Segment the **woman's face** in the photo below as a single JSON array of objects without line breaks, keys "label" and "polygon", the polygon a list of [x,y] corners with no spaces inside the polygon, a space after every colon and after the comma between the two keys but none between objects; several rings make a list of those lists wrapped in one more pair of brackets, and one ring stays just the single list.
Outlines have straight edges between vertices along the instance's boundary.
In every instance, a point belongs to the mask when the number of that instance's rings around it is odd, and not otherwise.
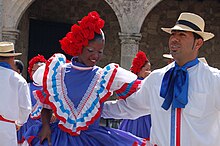
[{"label": "woman's face", "polygon": [[34,64],[32,69],[31,72],[31,78],[35,72],[38,68],[44,64],[45,63],[39,62],[38,62]]},{"label": "woman's face", "polygon": [[151,66],[150,62],[149,62],[144,65],[146,66],[143,66],[138,74],[138,77],[140,77],[144,78],[148,76],[151,72]]},{"label": "woman's face", "polygon": [[105,41],[104,43],[104,39],[96,39],[96,40],[89,42],[88,46],[84,47],[81,55],[79,55],[78,60],[79,62],[84,64],[89,67],[91,67],[95,65],[96,65],[96,64],[101,58],[103,54],[104,47]]}]

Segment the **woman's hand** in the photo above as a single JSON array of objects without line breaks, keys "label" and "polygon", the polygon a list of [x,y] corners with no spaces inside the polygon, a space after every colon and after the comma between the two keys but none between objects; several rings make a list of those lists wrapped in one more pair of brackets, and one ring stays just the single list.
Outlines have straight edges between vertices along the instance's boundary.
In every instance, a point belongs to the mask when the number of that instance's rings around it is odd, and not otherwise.
[{"label": "woman's hand", "polygon": [[15,124],[16,126],[16,131],[19,131],[21,127],[21,126]]},{"label": "woman's hand", "polygon": [[53,112],[51,119],[50,118],[50,123],[54,123],[57,119],[54,113]]},{"label": "woman's hand", "polygon": [[43,125],[41,130],[38,136],[39,136],[40,140],[41,145],[43,141],[47,139],[48,143],[48,146],[52,146],[51,141],[51,134],[50,125],[49,124],[47,125]]},{"label": "woman's hand", "polygon": [[49,140],[48,141],[48,145],[51,146],[52,146],[51,139],[51,133],[50,124],[50,120],[52,115],[52,111],[48,109],[43,108],[42,112],[41,110],[42,127],[42,128],[38,136],[40,137],[40,143],[42,144],[45,139]]}]

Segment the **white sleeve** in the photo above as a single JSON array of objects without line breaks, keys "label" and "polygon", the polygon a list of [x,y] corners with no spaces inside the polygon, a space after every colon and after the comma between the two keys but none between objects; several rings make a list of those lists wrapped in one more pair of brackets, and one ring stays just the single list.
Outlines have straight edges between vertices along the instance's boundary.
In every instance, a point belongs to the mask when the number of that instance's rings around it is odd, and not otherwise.
[{"label": "white sleeve", "polygon": [[149,97],[148,93],[149,93],[148,89],[146,85],[147,77],[144,81],[143,79],[143,83],[140,89],[124,100],[106,101],[104,104],[102,113],[102,117],[105,118],[124,119],[135,119],[141,116],[142,116],[146,115],[150,113],[149,102]]},{"label": "white sleeve", "polygon": [[26,81],[25,82],[21,82],[19,83],[20,85],[18,93],[19,97],[19,118],[16,122],[17,125],[22,125],[26,122],[28,118],[30,113],[31,113],[32,107],[30,94],[29,87]]},{"label": "white sleeve", "polygon": [[43,77],[46,65],[45,63],[44,65],[40,66],[35,72],[33,75],[33,78],[34,82],[41,86],[43,86]]},{"label": "white sleeve", "polygon": [[215,97],[215,105],[220,112],[220,89],[219,91],[220,83],[220,70],[217,70],[216,68],[215,77],[212,81],[213,81],[212,84],[214,88],[213,92],[211,92],[213,97]]}]

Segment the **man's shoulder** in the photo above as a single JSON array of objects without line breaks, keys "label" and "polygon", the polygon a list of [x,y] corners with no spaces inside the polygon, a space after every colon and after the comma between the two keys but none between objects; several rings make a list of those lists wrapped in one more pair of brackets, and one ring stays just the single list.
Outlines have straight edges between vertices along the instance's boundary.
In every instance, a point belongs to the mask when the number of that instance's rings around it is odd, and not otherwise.
[{"label": "man's shoulder", "polygon": [[11,74],[11,78],[18,81],[19,82],[26,83],[27,85],[27,82],[23,76],[14,71],[12,71]]},{"label": "man's shoulder", "polygon": [[213,72],[220,72],[220,70],[218,68],[211,66],[208,65],[208,64],[200,62],[199,64],[200,68],[206,71]]},{"label": "man's shoulder", "polygon": [[208,77],[209,76],[216,76],[220,78],[220,70],[217,68],[210,66],[209,65],[204,63],[200,63],[199,66],[199,72],[203,74]]}]

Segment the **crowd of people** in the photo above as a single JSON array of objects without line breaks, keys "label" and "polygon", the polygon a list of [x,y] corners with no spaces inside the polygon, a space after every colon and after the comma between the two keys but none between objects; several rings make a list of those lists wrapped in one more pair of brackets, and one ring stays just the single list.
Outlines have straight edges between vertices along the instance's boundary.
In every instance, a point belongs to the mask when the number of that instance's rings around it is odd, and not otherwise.
[{"label": "crowd of people", "polygon": [[[74,145],[81,146],[169,146],[216,146],[220,145],[220,124],[219,120],[220,100],[220,70],[212,67],[208,65],[204,58],[198,58],[199,50],[203,46],[204,42],[214,37],[214,34],[204,30],[205,22],[200,16],[193,13],[181,13],[175,25],[171,28],[162,28],[163,31],[170,34],[168,45],[171,53],[162,55],[168,63],[165,67],[151,71],[151,64],[145,52],[139,50],[133,60],[129,71],[121,67],[117,64],[111,63],[102,68],[96,65],[102,57],[105,45],[105,37],[103,29],[105,22],[96,11],[92,11],[71,27],[70,31],[60,41],[61,48],[64,52],[73,57],[70,61],[66,59],[65,55],[60,53],[56,53],[48,59],[45,59],[43,55],[38,54],[29,61],[28,68],[29,77],[32,81],[29,84],[22,76],[24,65],[21,60],[14,59],[22,53],[15,53],[14,44],[10,42],[0,42],[0,87],[1,91],[0,114],[0,141],[2,146],[14,146],[18,145],[23,146],[61,146],[70,146]],[[100,121],[101,117],[122,120],[118,129],[100,125]],[[114,92],[117,96],[118,100],[107,100]]]}]

